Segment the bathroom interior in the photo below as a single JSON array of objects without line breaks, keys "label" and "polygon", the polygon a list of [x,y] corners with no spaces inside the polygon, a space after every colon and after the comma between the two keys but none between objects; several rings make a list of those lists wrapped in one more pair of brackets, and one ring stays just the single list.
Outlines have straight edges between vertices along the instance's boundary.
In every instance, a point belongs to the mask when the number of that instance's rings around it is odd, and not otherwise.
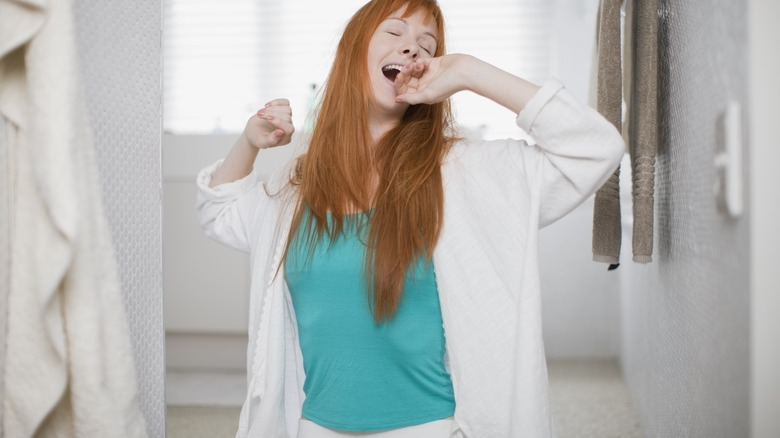
[{"label": "bathroom interior", "polygon": [[[620,173],[621,250],[619,268],[592,260],[593,197],[569,215],[540,231],[540,260],[545,348],[550,372],[551,401],[560,437],[780,437],[780,380],[775,370],[780,369],[780,279],[775,266],[780,208],[774,188],[780,186],[776,115],[780,69],[773,42],[780,41],[780,31],[770,17],[780,16],[780,7],[761,0],[697,2],[657,0],[657,135],[650,260],[633,261],[631,152],[627,150]],[[323,81],[340,26],[364,0],[278,2],[234,0],[220,2],[164,1],[110,2],[73,0],[74,30],[106,216],[114,246],[138,384],[138,400],[149,437],[233,437],[245,388],[249,272],[247,256],[209,240],[199,229],[194,210],[196,172],[225,154],[254,110],[280,93],[291,100],[297,129],[305,131],[317,84]],[[441,0],[448,27],[448,51],[471,53],[537,83],[554,75],[582,102],[594,103],[595,48],[600,0]],[[513,114],[466,93],[454,99],[456,115],[468,135],[490,138],[525,136],[512,124]],[[268,175],[296,150],[295,137],[290,147],[269,151],[257,165],[260,175]],[[0,165],[12,167],[10,154],[1,151]],[[8,249],[10,237],[5,226],[1,242]],[[0,194],[6,202],[11,196],[6,185]]]}]

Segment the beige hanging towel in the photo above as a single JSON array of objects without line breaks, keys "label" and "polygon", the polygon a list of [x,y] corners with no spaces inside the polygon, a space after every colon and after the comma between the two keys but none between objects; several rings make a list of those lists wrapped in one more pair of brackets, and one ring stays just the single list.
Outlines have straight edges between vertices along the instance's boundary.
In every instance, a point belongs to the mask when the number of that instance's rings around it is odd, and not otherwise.
[{"label": "beige hanging towel", "polygon": [[642,0],[633,2],[633,76],[629,118],[630,134],[629,140],[632,172],[633,230],[632,239],[633,261],[641,263],[652,262],[654,231],[654,192],[655,160],[658,137],[658,17],[657,0]]},{"label": "beige hanging towel", "polygon": [[[658,53],[657,45],[658,33],[657,0],[625,1],[625,17],[622,38],[614,39],[615,33],[620,34],[620,9],[622,1],[602,0],[600,7],[597,47],[597,109],[617,126],[622,126],[622,132],[627,141],[632,173],[632,203],[633,221],[632,240],[633,262],[648,263],[652,261],[653,244],[654,196],[654,171],[657,140],[657,99]],[[594,200],[593,257],[595,261],[609,263],[612,270],[619,265],[622,231],[620,225],[619,168],[608,182],[598,191]],[[623,101],[627,112],[621,116]],[[618,54],[615,62],[615,50]]]},{"label": "beige hanging towel", "polygon": [[[622,0],[602,0],[599,7],[596,53],[596,109],[620,131],[622,127],[622,90],[621,43],[621,8]],[[621,246],[621,224],[619,182],[620,168],[618,167],[610,178],[597,192],[594,199],[593,232],[593,260],[600,262],[609,263],[612,270],[618,266]]]},{"label": "beige hanging towel", "polygon": [[0,0],[0,132],[4,133],[3,143],[11,158],[11,193],[11,267],[5,319],[5,354],[2,372],[3,411],[1,436],[17,438],[48,437],[102,438],[107,437],[147,437],[146,426],[138,405],[134,360],[110,235],[103,213],[99,181],[80,84],[70,0]]}]

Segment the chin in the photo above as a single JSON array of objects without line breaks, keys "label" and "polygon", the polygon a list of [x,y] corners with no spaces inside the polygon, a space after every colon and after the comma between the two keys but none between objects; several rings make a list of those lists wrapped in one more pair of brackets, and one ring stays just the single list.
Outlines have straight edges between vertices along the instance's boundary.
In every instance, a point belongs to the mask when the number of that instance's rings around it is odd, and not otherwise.
[{"label": "chin", "polygon": [[374,93],[374,103],[377,109],[383,112],[390,113],[397,113],[399,119],[401,118],[410,104],[394,102],[396,95],[394,89],[389,92],[383,89],[381,93]]}]

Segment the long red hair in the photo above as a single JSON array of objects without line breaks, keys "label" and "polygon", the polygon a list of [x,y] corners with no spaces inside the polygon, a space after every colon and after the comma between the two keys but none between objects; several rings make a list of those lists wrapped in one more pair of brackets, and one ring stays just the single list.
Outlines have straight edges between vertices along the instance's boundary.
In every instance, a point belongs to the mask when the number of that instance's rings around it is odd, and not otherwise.
[{"label": "long red hair", "polygon": [[440,166],[447,149],[453,140],[453,124],[449,100],[431,105],[410,105],[399,124],[388,132],[373,146],[366,116],[373,105],[373,95],[366,63],[370,38],[379,25],[393,12],[405,6],[405,17],[423,8],[435,22],[438,42],[435,57],[445,54],[443,15],[435,0],[371,0],[355,13],[346,26],[336,51],[334,62],[323,90],[307,152],[299,158],[292,183],[297,186],[299,195],[286,250],[302,225],[301,241],[311,249],[326,235],[333,239],[342,232],[349,213],[360,212],[369,215],[365,272],[374,318],[378,322],[392,317],[399,303],[407,269],[422,256],[429,263],[442,226],[443,216],[443,190]]}]

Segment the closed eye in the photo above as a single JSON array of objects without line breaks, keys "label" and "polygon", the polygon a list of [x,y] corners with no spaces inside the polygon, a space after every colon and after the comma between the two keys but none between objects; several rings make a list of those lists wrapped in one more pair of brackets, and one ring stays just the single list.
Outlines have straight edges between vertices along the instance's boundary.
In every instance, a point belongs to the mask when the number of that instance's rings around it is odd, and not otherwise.
[{"label": "closed eye", "polygon": [[418,45],[429,55],[433,57],[436,51],[437,45],[436,41],[434,37],[426,33],[426,34],[421,37],[417,39]]}]

